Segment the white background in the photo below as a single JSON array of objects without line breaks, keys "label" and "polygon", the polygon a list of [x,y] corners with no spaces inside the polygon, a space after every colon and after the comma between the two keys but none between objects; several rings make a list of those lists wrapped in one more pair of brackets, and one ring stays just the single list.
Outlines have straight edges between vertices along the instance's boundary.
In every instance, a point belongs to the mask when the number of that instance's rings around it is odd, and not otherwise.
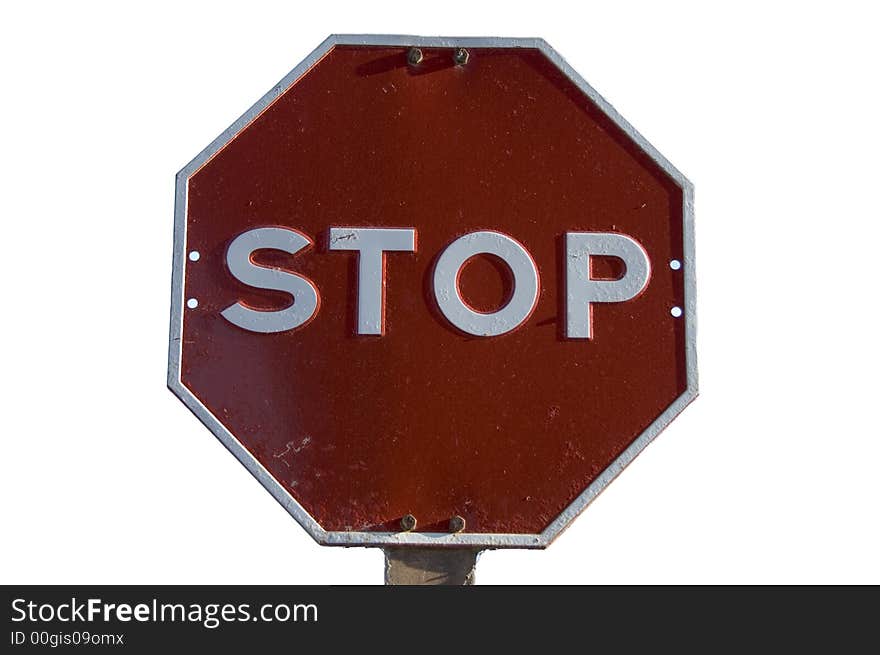
[{"label": "white background", "polygon": [[479,583],[880,583],[877,272],[878,206],[878,16],[868,3],[737,3],[725,11],[700,3],[563,3],[416,2],[301,3],[144,3],[140,11],[122,3],[17,3],[0,17],[2,246],[2,414],[0,583],[382,583],[381,551],[320,548],[165,387],[174,174],[332,32],[543,37],[696,185],[701,395],[547,551],[490,551],[478,563]]}]

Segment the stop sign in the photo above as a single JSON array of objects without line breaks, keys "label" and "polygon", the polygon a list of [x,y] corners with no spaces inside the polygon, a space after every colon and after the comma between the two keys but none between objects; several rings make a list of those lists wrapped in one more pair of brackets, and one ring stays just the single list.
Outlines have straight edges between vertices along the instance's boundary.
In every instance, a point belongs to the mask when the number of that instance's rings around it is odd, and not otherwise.
[{"label": "stop sign", "polygon": [[545,547],[696,395],[694,264],[691,184],[543,41],[531,39],[461,39],[335,36],[328,39],[177,175],[169,386],[298,521],[322,544]]}]

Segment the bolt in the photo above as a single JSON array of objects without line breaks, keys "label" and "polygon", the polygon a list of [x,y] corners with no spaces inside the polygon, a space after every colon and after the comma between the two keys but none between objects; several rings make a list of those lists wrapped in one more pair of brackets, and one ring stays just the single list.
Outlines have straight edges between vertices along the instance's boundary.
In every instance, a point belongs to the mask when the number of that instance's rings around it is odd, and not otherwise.
[{"label": "bolt", "polygon": [[403,531],[410,531],[416,528],[417,522],[416,518],[411,514],[405,514],[401,519],[400,524]]},{"label": "bolt", "polygon": [[423,61],[423,55],[422,50],[416,47],[413,47],[408,50],[407,59],[408,63],[413,66],[417,65]]},{"label": "bolt", "polygon": [[459,515],[454,515],[450,520],[449,524],[449,528],[450,532],[455,533],[461,532],[465,529],[466,523],[464,518]]},{"label": "bolt", "polygon": [[458,48],[454,51],[453,58],[456,65],[462,66],[467,64],[469,58],[469,54],[467,50],[463,48]]}]

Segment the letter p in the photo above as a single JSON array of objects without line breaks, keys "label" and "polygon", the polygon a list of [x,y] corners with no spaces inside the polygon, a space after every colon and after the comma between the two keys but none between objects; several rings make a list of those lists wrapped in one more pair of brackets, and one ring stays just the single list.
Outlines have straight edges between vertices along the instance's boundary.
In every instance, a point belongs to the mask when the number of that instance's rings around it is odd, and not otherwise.
[{"label": "letter p", "polygon": [[[647,285],[652,271],[647,253],[639,243],[630,237],[617,233],[589,232],[567,232],[566,240],[566,337],[573,339],[589,339],[593,337],[592,322],[592,303],[624,302],[638,296]],[[591,256],[609,256],[618,258],[624,262],[625,272],[621,278],[614,280],[591,279],[590,260]]]}]

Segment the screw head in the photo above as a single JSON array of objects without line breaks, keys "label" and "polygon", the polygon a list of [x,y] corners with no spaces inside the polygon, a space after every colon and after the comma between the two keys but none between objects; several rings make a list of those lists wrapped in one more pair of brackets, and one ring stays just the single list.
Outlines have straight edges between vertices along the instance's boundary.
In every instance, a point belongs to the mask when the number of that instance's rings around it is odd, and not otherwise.
[{"label": "screw head", "polygon": [[411,514],[405,514],[401,519],[400,523],[402,530],[406,531],[410,531],[416,528],[417,522],[416,518]]},{"label": "screw head", "polygon": [[468,62],[469,56],[468,51],[464,48],[457,48],[454,52],[453,57],[455,64],[460,66],[464,65]]},{"label": "screw head", "polygon": [[423,59],[423,55],[422,50],[416,47],[411,47],[407,54],[407,60],[409,64],[414,66],[419,64]]},{"label": "screw head", "polygon": [[459,515],[454,515],[450,520],[449,524],[449,528],[450,532],[455,533],[461,532],[465,529],[466,523],[464,518]]}]

